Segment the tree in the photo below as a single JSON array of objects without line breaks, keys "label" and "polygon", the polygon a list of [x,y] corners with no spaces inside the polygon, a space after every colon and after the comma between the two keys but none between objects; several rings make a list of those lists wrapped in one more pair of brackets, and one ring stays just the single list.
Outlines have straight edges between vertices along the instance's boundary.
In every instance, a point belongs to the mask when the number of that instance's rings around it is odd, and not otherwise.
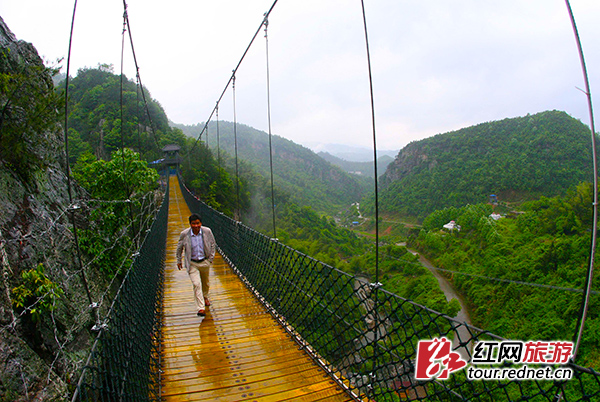
[{"label": "tree", "polygon": [[157,187],[158,174],[155,170],[148,167],[138,154],[128,149],[115,151],[110,161],[98,160],[89,152],[82,154],[73,170],[74,177],[83,187],[87,189],[94,200],[88,202],[95,205],[89,216],[89,225],[80,236],[82,250],[93,259],[93,264],[101,271],[110,276],[117,275],[123,266],[127,265],[129,255],[128,251],[135,239],[140,237],[147,227],[148,218],[159,204],[151,192]]},{"label": "tree", "polygon": [[41,62],[37,63],[33,60],[28,63],[18,63],[18,57],[11,55],[11,48],[0,48],[0,158],[11,166],[22,177],[26,179],[30,176],[32,171],[46,167],[48,158],[55,156],[50,152],[56,145],[52,144],[51,136],[59,132],[57,126],[62,100],[54,91],[54,86],[51,77],[58,71],[51,68],[46,68]]}]

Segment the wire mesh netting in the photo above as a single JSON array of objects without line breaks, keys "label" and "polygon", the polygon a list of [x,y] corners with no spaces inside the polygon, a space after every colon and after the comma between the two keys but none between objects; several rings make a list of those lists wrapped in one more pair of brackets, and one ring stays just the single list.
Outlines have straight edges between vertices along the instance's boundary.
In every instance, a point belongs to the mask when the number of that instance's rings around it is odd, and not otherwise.
[{"label": "wire mesh netting", "polygon": [[135,256],[131,267],[125,276],[112,304],[107,317],[103,324],[81,376],[73,401],[153,401],[160,400],[160,383],[159,379],[160,361],[160,315],[165,257],[169,198],[168,187],[161,207],[140,249],[139,254]]},{"label": "wire mesh netting", "polygon": [[[456,371],[444,381],[440,376],[425,380],[415,380],[415,371],[419,340],[448,339],[452,344],[452,350],[466,362],[472,362],[474,345],[501,343],[505,340],[488,332],[466,324],[386,291],[375,284],[343,272],[269,238],[209,207],[189,192],[180,180],[185,199],[192,212],[200,213],[204,224],[212,229],[222,254],[252,290],[308,351],[335,377],[343,378],[342,382],[361,398],[379,401],[414,400],[457,401],[589,401],[600,399],[600,378],[597,372],[570,363],[537,367],[538,370],[565,368],[573,374],[571,380],[523,380],[518,378],[495,380],[474,380],[467,377],[467,370]],[[520,366],[507,362],[488,366],[500,370],[517,370]]]}]

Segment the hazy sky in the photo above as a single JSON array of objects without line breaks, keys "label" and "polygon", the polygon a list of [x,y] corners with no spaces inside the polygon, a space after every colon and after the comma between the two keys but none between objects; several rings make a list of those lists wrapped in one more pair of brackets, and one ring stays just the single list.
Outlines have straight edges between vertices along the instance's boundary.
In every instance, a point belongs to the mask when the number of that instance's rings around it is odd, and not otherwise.
[{"label": "hazy sky", "polygon": [[[365,0],[373,69],[378,149],[398,149],[414,140],[484,122],[556,109],[563,110],[589,125],[586,97],[578,88],[585,88],[575,41],[564,0]],[[317,148],[318,144],[333,143],[372,147],[371,116],[365,46],[360,0],[279,0],[269,18],[269,42],[272,132],[306,146]],[[128,13],[142,81],[173,122],[191,124],[205,122],[267,10],[273,5],[273,0],[128,0]],[[0,0],[0,15],[18,38],[32,43],[49,64],[67,55],[69,33],[74,1],[61,0]],[[81,67],[94,67],[101,63],[113,64],[119,73],[123,19],[123,2],[115,0],[78,1],[71,64],[71,76]],[[236,97],[237,121],[267,131],[265,40],[261,32],[237,74]],[[571,0],[586,58],[592,95],[600,92],[600,0]],[[230,89],[221,102],[219,118],[233,121],[233,97]],[[135,78],[131,48],[126,36],[125,75]]]}]

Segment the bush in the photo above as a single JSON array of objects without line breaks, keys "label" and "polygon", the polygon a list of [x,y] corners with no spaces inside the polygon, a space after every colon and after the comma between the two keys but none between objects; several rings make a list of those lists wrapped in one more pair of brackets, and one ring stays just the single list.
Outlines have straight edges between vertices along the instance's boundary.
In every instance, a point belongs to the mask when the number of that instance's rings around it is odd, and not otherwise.
[{"label": "bush", "polygon": [[36,268],[22,272],[23,284],[17,287],[12,290],[12,305],[19,311],[25,311],[31,315],[32,321],[39,322],[41,318],[45,313],[53,311],[57,299],[61,297],[64,293],[60,287],[49,279],[45,274],[43,264],[39,264]]}]

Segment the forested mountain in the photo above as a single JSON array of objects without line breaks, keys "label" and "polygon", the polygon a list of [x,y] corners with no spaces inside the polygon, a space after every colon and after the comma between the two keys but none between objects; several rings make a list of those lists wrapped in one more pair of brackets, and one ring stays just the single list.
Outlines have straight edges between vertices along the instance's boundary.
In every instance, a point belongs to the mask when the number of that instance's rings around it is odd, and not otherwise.
[{"label": "forested mountain", "polygon": [[[372,162],[359,162],[346,160],[335,156],[327,152],[318,152],[318,155],[330,163],[343,169],[344,171],[369,178],[374,178],[374,168]],[[386,155],[378,157],[377,170],[380,177],[384,174],[388,166],[394,159],[393,157]]]},{"label": "forested mountain", "polygon": [[[84,169],[83,164],[92,164],[96,159],[109,160],[115,152],[123,147],[128,148],[140,154],[141,159],[147,162],[156,161],[163,157],[162,147],[169,144],[175,144],[181,147],[180,154],[193,163],[185,163],[181,165],[182,174],[190,187],[204,198],[208,204],[228,214],[232,214],[235,208],[249,208],[248,194],[242,193],[238,204],[235,189],[235,184],[224,169],[220,167],[208,148],[201,146],[196,146],[195,141],[187,137],[178,129],[169,126],[167,117],[161,105],[152,98],[148,89],[144,88],[145,97],[148,105],[147,111],[144,106],[141,90],[136,83],[124,77],[122,81],[123,92],[121,96],[121,77],[113,73],[112,66],[99,64],[98,68],[90,68],[80,69],[75,77],[70,80],[69,91],[69,161],[78,170]],[[63,90],[65,83],[59,84],[59,90]],[[160,169],[161,164],[153,165]]]},{"label": "forested mountain", "polygon": [[542,195],[551,196],[564,194],[566,190],[582,181],[591,180],[591,137],[589,128],[579,121],[560,111],[548,111],[542,113],[481,124],[414,142],[403,148],[381,178],[380,208],[385,211],[422,218],[435,210],[453,206],[459,206],[487,201],[492,193],[501,200],[512,201],[537,198]]},{"label": "forested mountain", "polygon": [[[124,77],[123,82],[123,94],[121,94],[121,77],[113,73],[113,68],[109,65],[99,65],[98,68],[87,68],[79,70],[76,76],[70,81],[69,94],[70,111],[69,120],[70,162],[74,162],[84,151],[89,151],[99,158],[108,159],[112,152],[124,146],[134,149],[148,159],[156,159],[161,157],[161,147],[171,132],[166,115],[159,103],[151,98],[149,91],[145,89],[148,102],[149,119],[142,102],[141,89],[133,82]],[[64,88],[65,80],[58,87]],[[121,96],[124,104],[121,109]],[[123,122],[123,128],[121,131],[121,118]]]},{"label": "forested mountain", "polygon": [[[277,135],[272,135],[274,181],[277,188],[290,196],[292,201],[300,205],[308,205],[321,212],[334,213],[338,211],[340,207],[345,207],[361,199],[363,192],[363,185],[356,179],[338,167],[327,162],[310,150],[304,147]],[[270,178],[269,138],[267,133],[243,124],[238,123],[236,128],[238,157],[255,168],[263,177]],[[219,121],[219,144],[220,148],[233,156],[235,152],[235,143],[233,122]],[[215,156],[217,152],[216,124],[211,122],[209,126],[209,136],[203,133],[202,141],[207,142]],[[180,128],[189,135],[197,136],[203,125],[184,127],[180,125],[173,125]]]},{"label": "forested mountain", "polygon": [[[549,111],[534,115],[485,123],[411,143],[402,150],[380,180],[383,188],[380,198],[380,210],[423,219],[422,230],[413,230],[408,243],[430,259],[452,282],[467,301],[474,324],[508,339],[572,339],[580,312],[581,294],[588,264],[593,195],[591,181],[591,134],[588,127],[563,112]],[[583,364],[596,367],[600,364],[598,332],[600,320],[596,307],[600,300],[596,293],[591,299],[579,360]],[[452,220],[461,228],[450,232],[441,228]],[[500,204],[489,203],[491,193],[497,195]]]},{"label": "forested mountain", "polygon": [[[109,160],[122,145],[142,154],[142,159],[151,162],[162,157],[161,148],[169,143],[181,146],[181,172],[187,186],[207,204],[231,216],[237,215],[243,222],[266,234],[272,233],[272,213],[267,134],[241,124],[237,126],[239,162],[236,170],[233,146],[233,124],[220,121],[220,149],[216,150],[216,131],[210,130],[211,136],[208,141],[199,141],[183,133],[181,129],[169,126],[167,118],[159,103],[150,99],[151,124],[139,102],[135,83],[124,79],[123,114],[123,133],[121,132],[120,77],[112,73],[110,66],[101,66],[96,69],[82,69],[70,82],[71,113],[69,134],[71,162],[77,178],[84,182],[92,180],[95,172],[102,170],[103,160]],[[322,234],[320,228],[320,215],[325,211],[338,212],[337,206],[347,207],[361,198],[360,185],[346,173],[324,161],[311,151],[275,135],[273,139],[274,151],[275,193],[278,233],[280,237],[335,264],[352,257],[359,257],[367,251],[367,243],[358,240],[354,233],[332,226],[327,226],[328,237]],[[354,244],[337,249],[338,238],[353,239]],[[300,227],[306,216],[319,224],[314,227]],[[236,174],[240,180],[236,186]],[[187,130],[191,127],[180,126]],[[191,128],[198,129],[200,125]]]},{"label": "forested mountain", "polygon": [[[433,260],[434,264],[442,269],[469,302],[474,325],[509,339],[572,340],[575,333],[590,254],[590,231],[592,224],[593,186],[589,183],[582,183],[562,196],[529,201],[521,205],[519,213],[496,215],[496,220],[489,217],[494,212],[498,213],[501,208],[486,204],[469,205],[459,208],[448,208],[434,212],[424,220],[422,229],[411,244]],[[599,312],[600,296],[596,293],[591,296],[585,330],[578,359],[581,365],[600,367],[600,316]],[[453,219],[462,229],[449,234],[441,226]]]}]

